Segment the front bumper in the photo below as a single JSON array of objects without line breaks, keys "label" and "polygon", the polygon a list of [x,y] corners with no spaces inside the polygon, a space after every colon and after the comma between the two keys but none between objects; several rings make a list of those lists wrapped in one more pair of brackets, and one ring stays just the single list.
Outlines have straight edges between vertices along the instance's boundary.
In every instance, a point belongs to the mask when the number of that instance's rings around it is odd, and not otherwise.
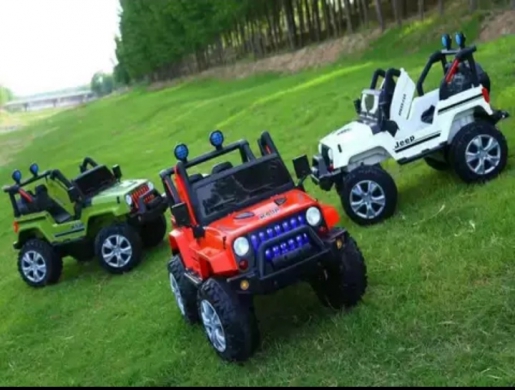
[{"label": "front bumper", "polygon": [[[326,265],[340,260],[341,253],[348,238],[348,234],[346,230],[338,228],[332,230],[327,237],[322,238],[318,237],[312,229],[309,229],[311,241],[315,245],[309,250],[299,249],[293,252],[285,254],[274,260],[274,263],[282,265],[279,269],[269,273],[264,272],[265,261],[263,257],[264,251],[268,248],[261,248],[257,261],[257,267],[250,272],[226,279],[233,290],[240,294],[249,294],[251,295],[272,293],[278,290],[294,284],[312,274],[319,271]],[[298,234],[302,229],[292,232],[292,236]],[[269,245],[276,245],[273,241]]]},{"label": "front bumper", "polygon": [[337,180],[341,174],[339,170],[333,171],[329,171],[329,168],[321,154],[313,155],[311,171],[311,176],[312,182],[318,186],[325,191],[329,191]]},{"label": "front bumper", "polygon": [[[136,212],[134,216],[140,223],[144,223],[155,219],[166,212],[167,208],[167,203],[162,195],[155,188],[146,192],[139,196],[137,201],[138,207]],[[145,199],[153,194],[153,198],[150,202],[145,202]]]}]

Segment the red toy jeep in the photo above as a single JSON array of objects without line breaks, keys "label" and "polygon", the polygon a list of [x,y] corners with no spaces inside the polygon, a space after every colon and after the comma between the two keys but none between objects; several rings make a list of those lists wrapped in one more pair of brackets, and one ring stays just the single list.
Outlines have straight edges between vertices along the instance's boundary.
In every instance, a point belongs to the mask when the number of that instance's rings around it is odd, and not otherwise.
[{"label": "red toy jeep", "polygon": [[[179,160],[176,166],[160,172],[171,211],[173,229],[168,236],[173,256],[168,265],[171,287],[181,314],[189,324],[202,322],[210,343],[221,358],[230,361],[242,361],[248,359],[256,349],[260,340],[253,304],[253,295],[270,293],[299,281],[309,282],[324,305],[337,309],[356,305],[365,292],[367,284],[366,265],[356,243],[345,229],[335,226],[339,218],[335,208],[320,203],[306,193],[302,183],[311,174],[307,156],[296,158],[294,164],[299,183],[295,184],[286,166],[268,133],[264,132],[258,141],[261,157],[255,157],[248,142],[242,140],[223,147],[224,135],[218,130],[211,133],[210,140],[215,150],[188,161],[188,148],[183,143],[175,147],[175,156]],[[214,165],[210,174],[188,174],[188,169],[238,150],[242,163],[234,167],[229,161]]]}]

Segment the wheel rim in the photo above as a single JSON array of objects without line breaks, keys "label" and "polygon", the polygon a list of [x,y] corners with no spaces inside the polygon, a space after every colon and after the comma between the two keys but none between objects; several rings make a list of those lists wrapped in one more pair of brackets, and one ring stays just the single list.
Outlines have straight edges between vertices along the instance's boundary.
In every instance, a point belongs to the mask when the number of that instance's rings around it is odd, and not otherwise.
[{"label": "wheel rim", "polygon": [[172,292],[174,295],[177,305],[178,306],[180,311],[183,316],[185,315],[185,310],[182,295],[179,288],[178,284],[172,273],[171,272],[169,276],[170,278],[170,284]]},{"label": "wheel rim", "polygon": [[202,300],[201,305],[201,316],[203,324],[209,339],[211,343],[216,350],[220,352],[224,352],[226,348],[226,344],[225,333],[220,319],[216,311],[212,305],[206,300]]},{"label": "wheel rim", "polygon": [[470,170],[479,175],[487,175],[497,168],[501,159],[501,147],[497,140],[493,136],[483,134],[475,137],[467,146],[466,151],[466,163]]},{"label": "wheel rim", "polygon": [[351,190],[350,201],[351,207],[354,213],[360,217],[366,219],[372,219],[378,217],[384,210],[386,203],[386,197],[383,188],[376,182],[369,180],[359,181]]},{"label": "wheel rim", "polygon": [[45,260],[43,256],[39,253],[35,251],[29,251],[23,254],[21,268],[22,266],[22,271],[27,279],[32,282],[37,283],[41,282],[45,277],[47,272],[47,268]]},{"label": "wheel rim", "polygon": [[119,235],[114,235],[107,237],[102,246],[102,257],[105,262],[109,265],[115,268],[119,268],[123,267],[128,264],[131,259],[132,255],[132,247],[128,239],[123,236]]}]

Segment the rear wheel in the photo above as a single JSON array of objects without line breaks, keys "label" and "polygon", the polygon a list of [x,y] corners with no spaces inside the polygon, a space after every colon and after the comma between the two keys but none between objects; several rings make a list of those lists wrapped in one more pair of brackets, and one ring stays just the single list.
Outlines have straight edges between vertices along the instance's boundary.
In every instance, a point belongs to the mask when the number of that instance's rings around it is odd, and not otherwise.
[{"label": "rear wheel", "polygon": [[140,225],[140,234],[143,245],[146,248],[150,248],[154,247],[158,245],[162,242],[167,230],[167,224],[166,219],[164,215],[160,215],[159,217],[150,221],[144,223]]},{"label": "rear wheel", "polygon": [[121,274],[130,271],[140,263],[142,259],[142,244],[141,239],[136,230],[131,226],[125,223],[108,226],[100,230],[95,240],[95,249],[96,255],[102,267],[112,274]]},{"label": "rear wheel", "polygon": [[229,288],[225,282],[215,279],[208,279],[198,291],[198,307],[199,315],[203,324],[207,339],[220,358],[227,361],[236,361],[241,362],[249,359],[256,349],[260,340],[258,328],[255,316],[251,306],[245,305],[244,300],[240,300],[234,291]]},{"label": "rear wheel", "polygon": [[451,146],[450,157],[450,161],[457,175],[466,183],[476,183],[488,181],[498,176],[506,167],[508,154],[508,148],[506,140],[503,134],[493,125],[484,121],[477,121],[469,124],[463,127],[454,138]]},{"label": "rear wheel", "polygon": [[364,258],[357,245],[354,239],[349,238],[343,249],[338,253],[341,257],[337,263],[333,263],[328,266],[314,279],[310,283],[317,296],[323,305],[335,309],[349,308],[357,305],[366,291],[368,282],[367,277],[367,270]]},{"label": "rear wheel", "polygon": [[61,275],[63,264],[61,256],[55,251],[53,247],[43,240],[37,239],[31,239],[24,244],[18,255],[18,270],[22,278],[29,286],[38,288],[57,283]]},{"label": "rear wheel", "polygon": [[339,192],[342,205],[346,213],[352,220],[360,225],[370,225],[378,223],[392,216],[395,212],[397,201],[397,188],[393,179],[389,173],[381,167],[375,166],[360,166],[343,177],[343,184]]},{"label": "rear wheel", "polygon": [[176,255],[171,260],[168,267],[169,272],[170,286],[177,305],[182,316],[188,324],[195,324],[199,322],[199,317],[197,307],[197,289],[185,276],[185,269],[180,255]]}]

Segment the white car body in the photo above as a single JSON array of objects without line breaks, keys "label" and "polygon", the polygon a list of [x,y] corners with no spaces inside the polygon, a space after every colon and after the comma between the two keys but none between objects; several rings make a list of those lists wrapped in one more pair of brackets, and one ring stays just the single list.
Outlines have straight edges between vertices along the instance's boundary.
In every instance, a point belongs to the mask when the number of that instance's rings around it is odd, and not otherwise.
[{"label": "white car body", "polygon": [[[415,97],[416,85],[405,70],[401,69],[397,80],[391,105],[389,119],[397,124],[398,129],[394,137],[387,131],[373,131],[373,121],[367,122],[366,118],[351,122],[323,138],[318,146],[320,154],[324,145],[329,149],[328,155],[333,169],[348,172],[363,164],[372,165],[391,158],[402,164],[425,156],[451,143],[457,132],[467,124],[474,121],[474,113],[481,111],[487,115],[492,115],[493,111],[486,99],[488,92],[480,85],[459,93],[441,101],[439,97],[439,89],[434,90],[419,97]],[[362,110],[366,107],[365,98],[376,95],[373,107],[368,111],[373,112],[378,109],[377,105],[379,91],[367,89],[362,92]],[[422,114],[432,106],[436,106],[432,124],[422,122]]]}]

